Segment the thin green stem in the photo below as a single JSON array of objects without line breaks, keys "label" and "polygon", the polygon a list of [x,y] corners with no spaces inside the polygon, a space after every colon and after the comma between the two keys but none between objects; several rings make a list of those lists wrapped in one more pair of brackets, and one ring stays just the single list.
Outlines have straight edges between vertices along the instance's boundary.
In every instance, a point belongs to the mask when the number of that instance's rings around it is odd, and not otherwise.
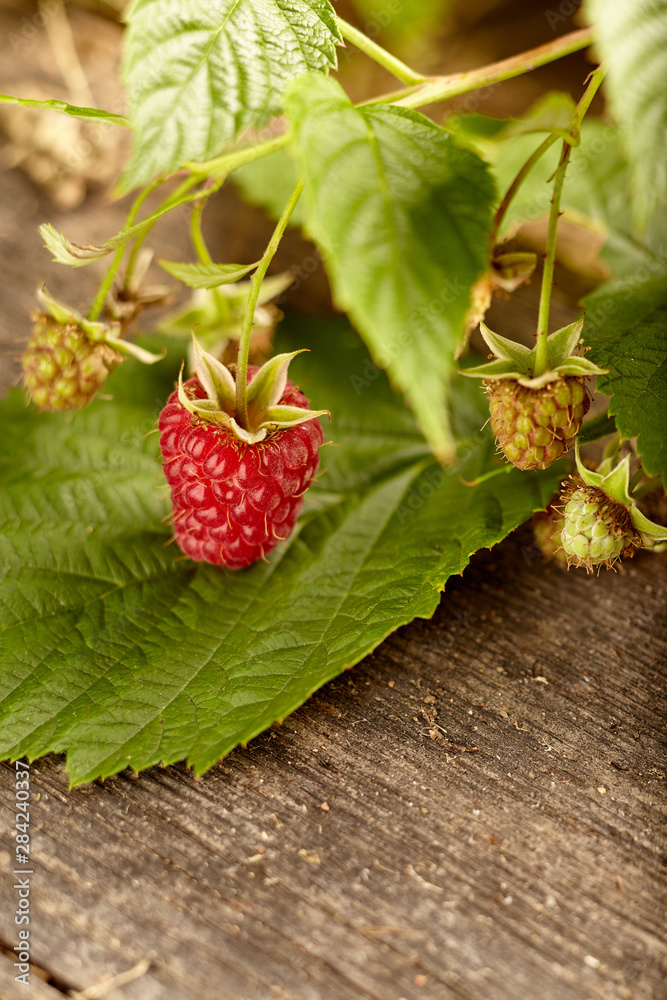
[{"label": "thin green stem", "polygon": [[414,70],[373,41],[365,34],[338,16],[337,20],[340,31],[344,38],[402,82],[408,84],[419,84],[425,82],[428,78]]},{"label": "thin green stem", "polygon": [[213,261],[204,239],[201,227],[201,216],[207,200],[203,198],[196,203],[192,210],[190,224],[192,244],[200,261],[205,264],[211,264]]},{"label": "thin green stem", "polygon": [[[188,177],[179,186],[161,205],[152,216],[149,216],[150,221],[145,230],[139,235],[129,259],[127,279],[132,274],[140,248],[152,227],[161,215],[182,203],[181,198],[191,187],[198,183],[198,179]],[[121,264],[128,244],[124,241],[116,250],[110,266],[92,304],[87,317],[91,321],[97,320],[103,308],[108,294],[112,286]],[[165,178],[160,178],[152,183],[137,196],[129,212],[121,234],[133,228],[137,215],[146,199],[150,194],[165,182]]]},{"label": "thin green stem", "polygon": [[275,254],[303,190],[304,182],[302,177],[292,193],[257,269],[253,275],[243,320],[238,352],[236,378],[236,419],[241,427],[248,429],[247,393],[247,374],[249,350],[256,308],[262,283],[271,262]]},{"label": "thin green stem", "polygon": [[560,161],[555,175],[548,230],[546,254],[542,282],[538,317],[537,340],[535,359],[534,377],[540,377],[547,369],[547,345],[550,307],[555,261],[557,231],[562,191],[572,147],[564,141]]},{"label": "thin green stem", "polygon": [[592,28],[586,28],[567,34],[536,48],[478,69],[448,76],[432,77],[419,86],[410,88],[401,94],[390,94],[375,100],[414,109],[509,80],[589,46],[594,38]]},{"label": "thin green stem", "polygon": [[607,71],[606,64],[602,64],[590,73],[585,92],[576,107],[570,131],[573,137],[573,145],[578,145],[579,133],[582,121],[590,107],[593,100],[603,81]]},{"label": "thin green stem", "polygon": [[[116,251],[110,266],[92,304],[87,317],[91,321],[95,321],[99,316],[105,303],[106,297],[112,285],[123,258],[126,245],[122,244]],[[164,179],[160,178],[139,193],[132,205],[125,222],[124,229],[131,228],[142,206],[149,195],[163,183]]]},{"label": "thin green stem", "polygon": [[557,140],[557,135],[551,134],[537,148],[526,161],[519,171],[503,198],[496,212],[490,238],[490,244],[492,252],[497,241],[498,235],[506,214],[515,196],[528,175],[539,160]]},{"label": "thin green stem", "polygon": [[289,131],[282,135],[266,142],[225,154],[205,162],[189,162],[186,167],[198,181],[214,177],[226,177],[235,169],[287,146],[293,137]]},{"label": "thin green stem", "polygon": [[[217,192],[226,178],[219,179],[210,187],[205,196],[195,204],[192,210],[190,223],[192,244],[199,259],[203,264],[210,264],[214,263],[205,241],[201,226],[201,216],[210,196]],[[211,292],[224,322],[229,322],[231,318],[231,308],[228,300],[220,289],[214,288]]]},{"label": "thin green stem", "polygon": [[562,192],[572,147],[578,144],[581,123],[604,77],[606,71],[605,67],[601,66],[591,73],[586,89],[575,110],[570,130],[571,142],[564,141],[561,157],[555,175],[548,229],[546,251],[539,306],[534,377],[540,377],[547,369],[547,347],[550,307],[555,261],[558,223]]}]

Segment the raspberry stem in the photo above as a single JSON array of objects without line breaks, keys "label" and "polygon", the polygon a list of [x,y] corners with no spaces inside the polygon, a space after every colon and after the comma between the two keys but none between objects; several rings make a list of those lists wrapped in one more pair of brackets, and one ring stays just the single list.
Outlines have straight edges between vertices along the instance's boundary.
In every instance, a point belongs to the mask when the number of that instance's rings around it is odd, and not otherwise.
[{"label": "raspberry stem", "polygon": [[[549,43],[475,70],[444,76],[433,76],[400,91],[389,93],[361,102],[358,106],[373,103],[388,103],[415,109],[509,80],[588,47],[593,40],[593,31],[589,28],[584,28],[560,37]],[[289,145],[292,137],[289,131],[275,138],[257,145],[234,151],[204,162],[189,162],[184,166],[200,180],[214,176],[226,176],[238,167],[270,154]]]},{"label": "raspberry stem", "polygon": [[366,35],[338,16],[337,20],[338,26],[343,37],[402,82],[408,84],[420,84],[428,81],[428,77],[421,74],[411,68],[384,49]]},{"label": "raspberry stem", "polygon": [[507,190],[496,212],[489,242],[492,253],[497,241],[499,231],[505,216],[514,198],[524,181],[535,165],[547,151],[557,141],[558,135],[552,134],[543,141],[525,162]]},{"label": "raspberry stem", "polygon": [[302,177],[295,188],[278,222],[264,255],[252,277],[248,299],[245,309],[237,359],[235,417],[238,424],[245,430],[249,430],[247,403],[247,380],[248,358],[256,307],[262,283],[271,262],[275,254],[303,190],[304,183]]},{"label": "raspberry stem", "polygon": [[589,46],[593,40],[593,32],[590,27],[569,33],[543,45],[481,68],[447,76],[434,76],[407,91],[403,95],[395,94],[375,99],[377,101],[386,101],[414,109],[509,80]]},{"label": "raspberry stem", "polygon": [[[123,259],[127,245],[124,241],[118,248],[115,253],[109,268],[88,313],[87,319],[91,321],[97,320],[104,306],[107,297]],[[141,191],[133,203],[127,217],[123,230],[131,229],[144,202],[151,193],[164,183],[165,178],[161,177]],[[199,181],[189,176],[163,203],[154,215],[158,216],[162,209],[173,201],[178,199]]]},{"label": "raspberry stem", "polygon": [[550,305],[554,271],[557,233],[561,196],[572,147],[568,142],[563,142],[563,147],[558,167],[555,175],[547,239],[547,250],[544,265],[538,318],[537,341],[535,360],[534,377],[538,377],[546,371],[548,366],[547,357],[547,347]]},{"label": "raspberry stem", "polygon": [[579,144],[579,134],[582,121],[606,73],[606,67],[601,65],[589,75],[586,89],[575,110],[570,130],[571,142],[564,141],[561,157],[554,178],[554,186],[549,221],[546,251],[539,307],[534,377],[540,377],[547,369],[547,345],[550,307],[555,261],[558,224],[562,191],[572,148]]},{"label": "raspberry stem", "polygon": [[[217,192],[226,178],[222,177],[215,181],[211,180],[206,186],[208,190],[205,196],[195,203],[191,213],[190,226],[192,243],[199,260],[204,264],[210,264],[214,263],[205,241],[201,226],[201,216],[210,196]],[[231,308],[225,296],[217,288],[212,290],[213,296],[220,313],[227,322],[231,319]]]}]

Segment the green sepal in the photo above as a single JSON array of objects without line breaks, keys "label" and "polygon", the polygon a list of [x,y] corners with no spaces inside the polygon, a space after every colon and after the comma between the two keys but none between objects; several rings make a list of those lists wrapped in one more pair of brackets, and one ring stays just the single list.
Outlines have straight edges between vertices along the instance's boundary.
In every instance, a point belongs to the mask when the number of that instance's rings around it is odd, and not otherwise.
[{"label": "green sepal", "polygon": [[634,527],[639,533],[645,545],[656,550],[656,546],[662,543],[667,543],[667,526],[658,525],[650,520],[634,506],[630,511],[631,519]]},{"label": "green sepal", "polygon": [[630,455],[626,455],[624,459],[606,474],[589,470],[584,466],[580,456],[579,441],[575,442],[575,455],[577,470],[580,477],[586,485],[600,489],[611,499],[627,508],[634,527],[641,537],[645,545],[648,539],[649,548],[658,543],[667,542],[667,527],[659,525],[647,518],[636,506],[630,492]]},{"label": "green sepal", "polygon": [[167,349],[164,347],[160,353],[155,354],[135,344],[108,334],[103,339],[104,342],[119,352],[127,354],[139,361],[145,364],[153,364],[163,359],[166,355]]},{"label": "green sepal", "polygon": [[54,298],[48,291],[44,285],[37,290],[37,298],[46,313],[59,323],[77,325],[85,332],[89,339],[96,342],[105,340],[111,329],[120,325],[118,323],[108,324],[86,320],[78,310]]},{"label": "green sepal", "polygon": [[270,408],[266,411],[264,419],[264,427],[270,426],[273,429],[284,429],[296,426],[309,420],[323,416],[330,417],[330,411],[326,410],[309,410],[298,407],[286,405],[280,405]]},{"label": "green sepal", "polygon": [[602,369],[589,360],[584,357],[571,357],[551,371],[559,375],[582,377],[592,377],[607,373],[608,369]]},{"label": "green sepal", "polygon": [[512,361],[523,374],[530,370],[525,367],[533,352],[527,347],[521,344],[507,339],[495,333],[488,328],[485,323],[481,322],[480,327],[482,336],[487,345],[499,360]]},{"label": "green sepal", "polygon": [[277,405],[282,397],[285,390],[289,365],[293,358],[304,351],[296,351],[291,353],[278,355],[266,362],[254,376],[247,387],[247,403],[249,418],[253,424],[261,424],[265,413],[268,409]]},{"label": "green sepal", "polygon": [[532,350],[521,344],[509,340],[493,332],[482,322],[479,327],[486,343],[496,356],[495,360],[473,368],[461,369],[461,374],[488,379],[514,379],[521,385],[531,389],[539,389],[563,376],[590,377],[604,374],[609,370],[601,368],[584,358],[573,354],[579,344],[584,321],[583,317],[550,335],[547,340],[547,370],[535,377],[535,368],[537,344]]},{"label": "green sepal", "polygon": [[195,361],[195,373],[206,393],[209,400],[217,404],[218,408],[230,415],[234,415],[236,389],[234,379],[226,366],[211,354],[203,350],[193,333],[192,338],[193,350]]},{"label": "green sepal", "polygon": [[472,377],[478,377],[486,379],[520,379],[523,375],[512,361],[500,359],[495,359],[482,365],[469,368],[459,368],[460,374]]},{"label": "green sepal", "polygon": [[551,334],[547,341],[547,364],[549,369],[555,370],[573,355],[579,343],[584,322],[584,318],[582,315],[578,320]]},{"label": "green sepal", "polygon": [[232,375],[225,365],[203,349],[193,333],[192,337],[195,360],[195,374],[207,395],[205,399],[190,399],[183,383],[184,361],[181,367],[178,383],[178,397],[181,404],[186,410],[203,421],[226,429],[246,444],[255,444],[265,439],[271,431],[283,429],[329,414],[326,410],[316,411],[293,406],[278,404],[285,391],[289,364],[300,351],[278,355],[265,363],[254,375],[247,385],[246,396],[249,428],[241,427],[236,419],[236,385]]},{"label": "green sepal", "polygon": [[46,313],[61,324],[73,324],[79,327],[86,335],[88,339],[96,343],[105,343],[119,352],[127,354],[146,364],[152,364],[162,359],[166,353],[166,348],[160,354],[154,354],[136,345],[114,335],[116,330],[120,328],[120,324],[116,322],[110,324],[87,320],[78,310],[61,302],[53,297],[43,285],[37,292],[37,298]]}]

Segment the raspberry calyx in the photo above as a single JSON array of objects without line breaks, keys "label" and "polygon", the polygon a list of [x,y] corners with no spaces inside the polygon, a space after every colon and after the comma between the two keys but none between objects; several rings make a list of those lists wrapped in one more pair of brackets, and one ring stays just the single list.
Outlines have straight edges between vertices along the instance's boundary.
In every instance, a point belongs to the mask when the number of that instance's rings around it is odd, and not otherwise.
[{"label": "raspberry calyx", "polygon": [[500,448],[511,463],[522,470],[546,469],[567,452],[579,431],[590,404],[585,379],[605,372],[586,358],[573,354],[580,340],[584,317],[551,335],[547,338],[547,369],[536,375],[536,359],[537,345],[531,349],[500,336],[481,323],[480,327],[485,341],[494,354],[494,359],[483,365],[461,370],[464,375],[483,378],[489,398],[491,425]]},{"label": "raspberry calyx", "polygon": [[80,409],[92,401],[102,387],[113,370],[124,360],[124,354],[130,354],[145,363],[157,362],[163,355],[154,355],[116,336],[116,325],[86,320],[78,311],[54,299],[44,287],[36,293],[43,310],[33,314],[35,325],[22,359],[23,379],[31,399],[41,410],[60,411]]},{"label": "raspberry calyx", "polygon": [[613,458],[606,459],[596,472],[589,470],[582,463],[577,442],[575,450],[578,477],[564,484],[562,516],[563,522],[560,534],[561,544],[569,566],[584,567],[589,573],[605,564],[610,569],[621,557],[634,554],[634,549],[643,547],[652,548],[667,541],[667,528],[650,521],[638,508],[630,492],[630,454],[613,467]]}]

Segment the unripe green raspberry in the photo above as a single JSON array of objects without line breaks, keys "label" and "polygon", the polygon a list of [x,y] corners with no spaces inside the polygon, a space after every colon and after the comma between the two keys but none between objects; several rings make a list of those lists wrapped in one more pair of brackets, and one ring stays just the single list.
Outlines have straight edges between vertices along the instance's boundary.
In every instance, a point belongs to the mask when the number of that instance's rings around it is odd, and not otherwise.
[{"label": "unripe green raspberry", "polygon": [[496,379],[487,381],[492,429],[504,454],[511,463],[522,470],[546,469],[566,453],[579,431],[590,404],[583,378],[562,376],[537,389],[527,388],[514,379]]},{"label": "unripe green raspberry", "polygon": [[639,540],[627,507],[611,499],[601,488],[584,485],[576,486],[564,497],[567,501],[563,510],[564,523],[561,532],[561,540],[569,565],[584,567],[590,572],[594,567],[604,565],[611,567],[627,550],[632,551],[633,547]]},{"label": "unripe green raspberry", "polygon": [[81,328],[74,323],[63,324],[46,315],[39,315],[35,324],[33,335],[23,356],[23,378],[32,399],[42,410],[60,411],[78,409],[90,403],[112,372],[123,359],[121,354],[104,342],[91,340]]}]

